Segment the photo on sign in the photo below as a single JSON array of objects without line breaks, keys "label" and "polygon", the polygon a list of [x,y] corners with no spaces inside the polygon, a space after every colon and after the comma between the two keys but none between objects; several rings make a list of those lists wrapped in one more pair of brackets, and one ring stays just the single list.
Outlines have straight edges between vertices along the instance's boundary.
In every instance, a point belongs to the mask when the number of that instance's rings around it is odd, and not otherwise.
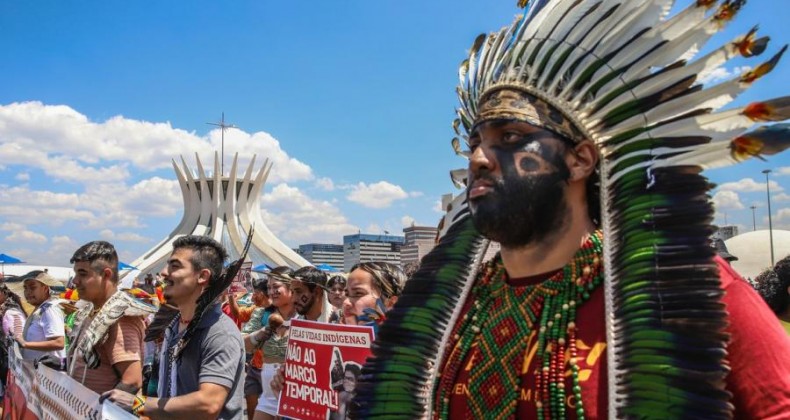
[{"label": "photo on sign", "polygon": [[355,394],[356,383],[363,367],[359,364],[351,361],[343,363],[342,355],[338,347],[333,348],[332,368],[330,375],[332,389],[337,392],[337,396],[338,406],[337,411],[330,411],[329,420],[346,420],[348,407]]}]

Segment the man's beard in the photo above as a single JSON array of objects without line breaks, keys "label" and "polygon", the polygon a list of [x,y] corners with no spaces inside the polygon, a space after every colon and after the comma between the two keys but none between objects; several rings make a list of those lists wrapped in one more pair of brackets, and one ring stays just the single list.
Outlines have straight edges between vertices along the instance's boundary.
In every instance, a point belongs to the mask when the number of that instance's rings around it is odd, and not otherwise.
[{"label": "man's beard", "polygon": [[474,224],[478,231],[491,240],[495,241],[508,248],[516,248],[542,241],[562,228],[567,212],[567,205],[563,194],[568,180],[561,170],[555,173],[525,176],[505,175],[501,180],[488,179],[494,182],[491,191],[469,203]]},{"label": "man's beard", "polygon": [[296,310],[298,314],[303,315],[307,314],[312,308],[316,301],[315,295],[312,295],[306,303],[302,304],[302,302],[298,302],[298,305],[295,305]]}]

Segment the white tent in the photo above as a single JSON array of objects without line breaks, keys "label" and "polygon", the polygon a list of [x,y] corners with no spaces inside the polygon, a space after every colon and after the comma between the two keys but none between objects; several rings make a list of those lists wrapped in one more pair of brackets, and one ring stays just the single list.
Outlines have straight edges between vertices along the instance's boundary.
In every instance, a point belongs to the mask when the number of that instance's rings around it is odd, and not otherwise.
[{"label": "white tent", "polygon": [[[769,230],[759,230],[741,234],[726,240],[725,243],[729,253],[739,258],[731,263],[732,267],[743,276],[753,278],[767,268],[771,267],[771,258]],[[773,229],[773,239],[775,263],[786,256],[790,255],[790,231]]]}]

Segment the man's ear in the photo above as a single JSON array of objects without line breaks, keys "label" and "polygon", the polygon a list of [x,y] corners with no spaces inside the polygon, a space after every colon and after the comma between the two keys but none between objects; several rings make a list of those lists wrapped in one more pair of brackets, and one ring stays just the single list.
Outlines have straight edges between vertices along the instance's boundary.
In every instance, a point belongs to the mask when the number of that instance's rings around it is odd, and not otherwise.
[{"label": "man's ear", "polygon": [[200,270],[200,271],[198,275],[198,284],[202,286],[208,286],[209,282],[211,278],[211,272],[208,268]]},{"label": "man's ear", "polygon": [[103,268],[101,273],[102,275],[102,279],[105,280],[112,281],[113,274],[113,270],[109,267],[104,267],[106,268]]},{"label": "man's ear", "polygon": [[569,161],[568,167],[570,174],[570,181],[586,180],[595,170],[597,166],[599,158],[599,153],[597,148],[593,142],[589,140],[585,140],[574,146],[574,153],[569,153]]}]

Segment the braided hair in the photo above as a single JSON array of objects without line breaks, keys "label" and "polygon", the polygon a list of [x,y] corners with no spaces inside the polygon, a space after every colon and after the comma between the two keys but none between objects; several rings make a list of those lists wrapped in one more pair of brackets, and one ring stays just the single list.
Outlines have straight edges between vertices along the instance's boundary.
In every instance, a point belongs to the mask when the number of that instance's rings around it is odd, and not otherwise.
[{"label": "braided hair", "polygon": [[383,298],[389,298],[395,296],[399,296],[403,290],[404,285],[406,281],[406,276],[401,268],[393,264],[385,262],[363,262],[353,265],[350,272],[359,269],[364,271],[370,274],[373,280],[373,285],[381,294]]}]

